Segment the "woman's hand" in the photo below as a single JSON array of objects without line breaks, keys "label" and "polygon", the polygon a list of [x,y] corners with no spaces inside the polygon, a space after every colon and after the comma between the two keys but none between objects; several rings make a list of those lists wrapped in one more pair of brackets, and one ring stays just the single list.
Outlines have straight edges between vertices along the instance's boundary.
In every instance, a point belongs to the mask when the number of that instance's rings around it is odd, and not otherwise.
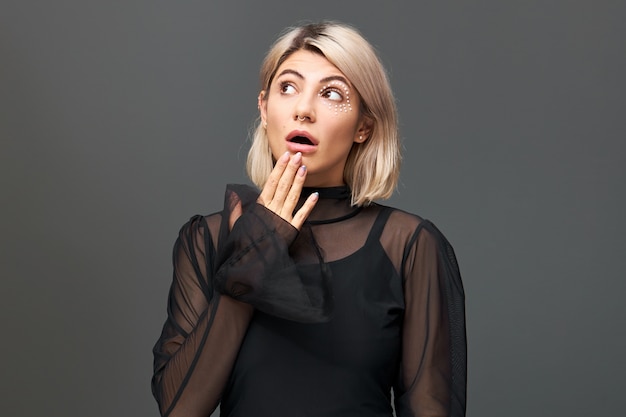
[{"label": "woman's hand", "polygon": [[292,156],[287,152],[277,160],[277,161],[259,197],[258,202],[287,221],[293,226],[299,230],[317,202],[318,198],[318,194],[314,193],[309,196],[301,208],[294,214],[293,212],[298,202],[306,176],[306,167],[302,164],[302,156],[299,152]]}]

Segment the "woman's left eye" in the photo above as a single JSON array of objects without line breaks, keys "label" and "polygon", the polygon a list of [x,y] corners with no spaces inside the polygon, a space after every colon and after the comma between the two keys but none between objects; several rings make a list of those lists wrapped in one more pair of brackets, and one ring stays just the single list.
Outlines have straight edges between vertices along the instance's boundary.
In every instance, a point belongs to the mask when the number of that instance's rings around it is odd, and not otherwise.
[{"label": "woman's left eye", "polygon": [[332,89],[328,89],[324,91],[323,91],[321,95],[323,97],[333,101],[341,101],[343,100],[343,96],[338,90]]}]

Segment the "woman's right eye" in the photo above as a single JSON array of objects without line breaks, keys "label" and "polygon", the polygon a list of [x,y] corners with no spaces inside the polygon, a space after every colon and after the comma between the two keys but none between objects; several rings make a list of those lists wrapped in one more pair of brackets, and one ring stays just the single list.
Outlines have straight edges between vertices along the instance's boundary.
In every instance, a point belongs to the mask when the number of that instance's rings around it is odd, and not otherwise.
[{"label": "woman's right eye", "polygon": [[287,82],[282,82],[280,85],[280,92],[283,94],[289,94],[287,95],[293,94],[296,92],[295,87],[291,84]]}]

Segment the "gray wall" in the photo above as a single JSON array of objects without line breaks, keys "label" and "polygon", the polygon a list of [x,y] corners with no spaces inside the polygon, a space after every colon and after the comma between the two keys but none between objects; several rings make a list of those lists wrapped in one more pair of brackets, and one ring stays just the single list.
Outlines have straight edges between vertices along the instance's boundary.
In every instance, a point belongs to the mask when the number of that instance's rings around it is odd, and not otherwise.
[{"label": "gray wall", "polygon": [[457,251],[466,286],[469,345],[469,416],[568,416],[617,415],[624,411],[625,292],[625,176],[624,160],[626,47],[626,3],[614,1],[527,1],[355,2],[247,2],[227,1],[184,2],[131,0],[121,2],[3,0],[0,10],[0,217],[1,329],[0,414],[10,416],[157,416],[149,389],[151,348],[161,329],[171,271],[171,248],[179,227],[193,214],[218,211],[225,182],[243,182],[247,132],[256,115],[257,69],[269,44],[284,27],[304,19],[332,18],[355,24],[376,45],[389,69],[399,106],[405,148],[402,185],[390,203],[430,218],[446,233]]}]

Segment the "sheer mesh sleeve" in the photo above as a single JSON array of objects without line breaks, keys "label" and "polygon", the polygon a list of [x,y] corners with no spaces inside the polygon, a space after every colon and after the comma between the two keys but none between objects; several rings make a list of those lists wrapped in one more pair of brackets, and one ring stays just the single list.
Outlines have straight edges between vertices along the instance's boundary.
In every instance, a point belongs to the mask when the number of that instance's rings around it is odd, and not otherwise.
[{"label": "sheer mesh sleeve", "polygon": [[[273,315],[302,322],[318,322],[328,320],[332,303],[328,282],[330,273],[308,227],[299,232],[287,222],[256,202],[259,193],[249,186],[228,185],[224,208],[220,216],[210,217],[211,227],[204,216],[195,216],[182,227],[174,248],[174,275],[168,299],[168,316],[159,339],[154,347],[154,375],[152,381],[152,390],[163,416],[208,416],[217,406],[253,313],[253,307]],[[217,246],[213,241],[217,234]]]},{"label": "sheer mesh sleeve", "polygon": [[219,291],[251,304],[261,311],[278,317],[301,322],[323,322],[329,319],[332,307],[332,298],[329,284],[331,273],[323,259],[319,248],[308,225],[303,226],[300,232],[279,216],[257,203],[258,192],[248,186],[230,184],[227,189],[224,212],[242,213],[227,236],[224,232],[229,229],[223,224],[221,230],[218,258],[219,267],[216,274],[216,286]]},{"label": "sheer mesh sleeve", "polygon": [[401,367],[396,388],[396,412],[399,417],[412,416],[464,416],[466,397],[466,345],[463,286],[453,249],[443,235],[429,221],[422,221],[416,230],[405,253],[403,261],[403,274],[405,282],[405,317],[403,327],[403,338]]},{"label": "sheer mesh sleeve", "polygon": [[205,217],[195,216],[182,228],[175,244],[173,258],[174,274],[168,300],[168,316],[161,335],[154,348],[154,374],[152,382],[152,389],[162,416],[208,416],[216,407],[252,314],[252,307],[213,291],[212,274],[215,252]]}]

